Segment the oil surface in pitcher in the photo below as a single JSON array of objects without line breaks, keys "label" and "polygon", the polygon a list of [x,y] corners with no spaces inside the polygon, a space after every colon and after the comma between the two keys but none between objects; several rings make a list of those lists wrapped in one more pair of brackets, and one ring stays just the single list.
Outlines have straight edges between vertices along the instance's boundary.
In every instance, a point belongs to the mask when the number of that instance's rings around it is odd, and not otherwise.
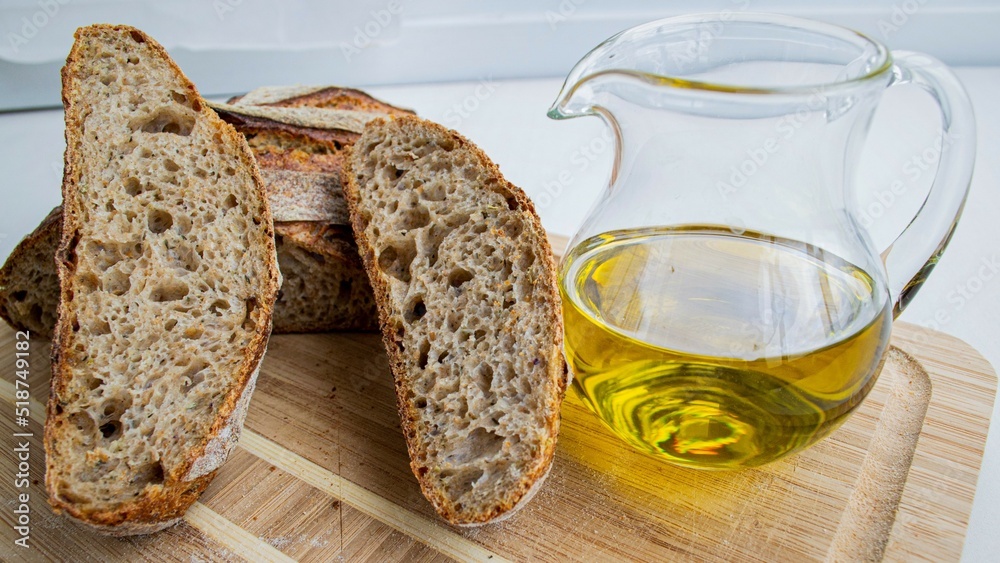
[{"label": "oil surface in pitcher", "polygon": [[857,267],[821,249],[799,242],[751,232],[736,234],[724,227],[693,226],[678,228],[648,228],[610,232],[590,238],[571,250],[560,270],[564,306],[567,358],[575,375],[574,386],[588,405],[618,434],[638,448],[682,465],[718,469],[761,465],[810,444],[834,430],[864,398],[878,374],[890,331],[888,299],[870,276]]}]

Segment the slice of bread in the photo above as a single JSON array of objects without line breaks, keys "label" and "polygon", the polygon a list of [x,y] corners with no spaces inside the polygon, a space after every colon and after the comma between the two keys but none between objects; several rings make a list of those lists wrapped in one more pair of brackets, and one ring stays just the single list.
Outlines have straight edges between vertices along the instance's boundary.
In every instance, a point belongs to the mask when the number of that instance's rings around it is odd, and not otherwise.
[{"label": "slice of bread", "polygon": [[[378,324],[373,295],[359,258],[349,224],[349,217],[340,182],[345,149],[360,136],[356,132],[296,126],[224,111],[219,114],[247,137],[264,179],[274,221],[279,266],[284,279],[274,311],[273,333],[316,332],[344,330],[377,330]],[[19,330],[31,330],[33,335],[50,338],[55,323],[59,292],[54,257],[61,230],[61,208],[57,208],[17,246],[0,270],[0,317]],[[413,113],[378,100],[359,90],[331,86],[316,88],[260,88],[228,102],[238,107],[257,99],[273,108],[292,107],[316,107],[331,112],[351,110],[387,115],[405,115]]]},{"label": "slice of bread", "polygon": [[371,122],[355,145],[345,170],[344,186],[357,242],[376,297],[382,332],[396,386],[399,412],[414,472],[425,495],[443,518],[456,525],[478,525],[504,518],[530,498],[550,469],[558,431],[560,406],[568,379],[562,352],[561,306],[550,247],[532,204],[520,189],[505,181],[494,164],[467,139],[436,124],[413,117]]},{"label": "slice of bread", "polygon": [[279,282],[271,216],[257,167],[243,137],[211,111],[163,48],[139,30],[125,26],[96,25],[79,29],[63,73],[67,149],[65,158],[62,233],[56,259],[60,282],[60,305],[53,343],[53,373],[45,427],[46,483],[52,507],[108,535],[148,534],[175,523],[198,497],[236,444],[271,328],[271,317]]},{"label": "slice of bread", "polygon": [[0,317],[17,330],[27,330],[34,336],[50,338],[56,321],[59,296],[59,283],[55,265],[55,254],[61,235],[62,207],[55,207],[35,230],[23,239],[14,249],[0,270]]}]

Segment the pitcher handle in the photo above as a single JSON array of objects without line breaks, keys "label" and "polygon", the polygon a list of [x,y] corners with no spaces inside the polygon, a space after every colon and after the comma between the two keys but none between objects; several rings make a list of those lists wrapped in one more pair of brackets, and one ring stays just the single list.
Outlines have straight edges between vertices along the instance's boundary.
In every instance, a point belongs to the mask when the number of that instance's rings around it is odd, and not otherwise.
[{"label": "pitcher handle", "polygon": [[887,271],[889,292],[895,299],[893,315],[897,316],[905,309],[933,269],[953,234],[967,197],[974,165],[976,146],[976,128],[972,106],[967,94],[956,76],[941,61],[922,53],[894,50],[893,76],[888,86],[908,84],[919,86],[933,97],[940,107],[942,122],[939,163],[930,191],[915,216],[899,235],[881,254]]}]

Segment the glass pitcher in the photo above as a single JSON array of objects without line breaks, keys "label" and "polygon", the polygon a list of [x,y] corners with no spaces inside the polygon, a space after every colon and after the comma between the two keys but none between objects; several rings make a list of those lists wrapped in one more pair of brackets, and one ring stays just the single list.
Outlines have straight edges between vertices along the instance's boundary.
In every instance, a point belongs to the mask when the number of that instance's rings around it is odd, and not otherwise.
[{"label": "glass pitcher", "polygon": [[[548,116],[558,119],[597,114],[614,132],[616,147],[609,185],[573,238],[559,269],[565,319],[565,352],[580,396],[613,430],[637,448],[684,466],[719,469],[761,465],[813,444],[841,424],[872,388],[882,366],[893,320],[911,300],[938,259],[953,232],[968,192],[975,151],[975,126],[969,101],[956,77],[938,61],[921,53],[893,52],[857,32],[799,18],[730,12],[663,19],[632,28],[605,41],[581,60],[571,72]],[[862,226],[852,179],[876,105],[887,86],[913,84],[931,93],[941,108],[940,162],[931,190],[919,212],[888,249],[879,252]]]}]

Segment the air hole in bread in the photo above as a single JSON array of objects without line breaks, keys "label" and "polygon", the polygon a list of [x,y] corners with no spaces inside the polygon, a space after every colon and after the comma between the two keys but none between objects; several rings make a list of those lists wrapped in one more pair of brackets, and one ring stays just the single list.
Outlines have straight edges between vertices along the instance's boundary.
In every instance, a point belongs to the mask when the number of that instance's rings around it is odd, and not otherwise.
[{"label": "air hole in bread", "polygon": [[122,426],[120,421],[114,420],[102,424],[99,429],[104,439],[110,442],[117,440],[121,435]]},{"label": "air hole in bread", "polygon": [[[148,485],[161,485],[165,478],[163,465],[159,462],[154,462],[145,466],[138,470],[136,475],[131,482],[137,486]],[[141,488],[136,491],[136,496],[141,490]]]},{"label": "air hole in bread", "polygon": [[26,299],[28,291],[24,290],[19,290],[12,293],[11,295],[14,300],[18,302],[22,302]]},{"label": "air hole in bread", "polygon": [[130,30],[130,35],[135,42],[140,43],[145,43],[145,39],[142,34],[138,31],[136,30],[132,30],[131,32]]},{"label": "air hole in bread", "polygon": [[138,127],[135,128],[147,133],[165,133],[186,136],[190,135],[195,125],[195,117],[182,111],[175,107],[165,107],[160,109]]},{"label": "air hole in bread", "polygon": [[411,300],[406,310],[404,317],[407,323],[411,323],[420,319],[426,314],[427,310],[422,295],[418,295]]},{"label": "air hole in bread", "polygon": [[[189,216],[185,215],[180,215],[175,218],[175,224],[177,233],[181,235],[185,235],[189,233],[192,226],[192,222]],[[186,250],[190,251],[189,246]]]},{"label": "air hole in bread", "polygon": [[168,332],[172,331],[176,326],[177,324],[177,320],[175,319],[168,319],[164,324],[164,330]]},{"label": "air hole in bread", "polygon": [[242,324],[243,330],[252,331],[256,328],[256,323],[255,314],[258,307],[258,302],[256,298],[252,297],[245,300],[245,316]]},{"label": "air hole in bread", "polygon": [[418,360],[418,365],[419,369],[425,369],[428,363],[428,359],[430,347],[430,343],[424,339],[420,345]]},{"label": "air hole in bread", "polygon": [[409,283],[411,279],[410,266],[417,254],[415,243],[412,239],[406,238],[388,246],[379,253],[378,262],[379,269],[388,275],[404,283]]},{"label": "air hole in bread", "polygon": [[91,335],[96,336],[106,335],[111,333],[110,323],[106,320],[98,319],[91,322],[90,330]]},{"label": "air hole in bread", "polygon": [[154,302],[168,302],[182,300],[189,292],[189,287],[184,283],[178,280],[163,280],[150,293],[150,299]]},{"label": "air hole in bread", "polygon": [[140,61],[139,57],[134,55],[130,55],[127,60],[128,64],[137,65]]},{"label": "air hole in bread", "polygon": [[477,366],[473,373],[473,377],[474,381],[484,395],[489,395],[493,382],[494,372],[492,366],[484,362]]},{"label": "air hole in bread", "polygon": [[73,414],[68,417],[69,422],[75,426],[78,432],[87,439],[92,439],[96,431],[97,426],[93,419],[87,411],[80,411]]},{"label": "air hole in bread", "polygon": [[225,199],[223,203],[223,210],[227,210],[235,208],[238,204],[236,198],[233,194],[229,194]]},{"label": "air hole in bread", "polygon": [[447,195],[447,191],[445,185],[439,181],[433,181],[428,184],[423,184],[418,181],[414,181],[412,187],[413,188],[417,189],[422,199],[433,202],[440,201],[444,201]]},{"label": "air hole in bread", "polygon": [[195,359],[184,371],[181,376],[183,390],[186,391],[199,384],[205,380],[205,371],[210,365],[202,359]]},{"label": "air hole in bread", "polygon": [[419,409],[423,409],[427,407],[428,402],[426,397],[421,396],[414,399],[414,404],[415,408]]},{"label": "air hole in bread", "polygon": [[77,287],[82,291],[89,293],[97,289],[99,281],[96,275],[90,272],[80,273],[77,279]]},{"label": "air hole in bread", "polygon": [[180,166],[172,159],[165,159],[163,162],[165,169],[170,172],[176,172],[180,170]]},{"label": "air hole in bread", "polygon": [[116,269],[107,272],[104,276],[103,284],[104,290],[114,295],[119,296],[123,295],[128,292],[131,287],[130,274]]},{"label": "air hole in bread", "polygon": [[217,316],[222,316],[224,311],[228,310],[230,306],[229,302],[221,299],[216,299],[209,307],[209,312]]},{"label": "air hole in bread", "polygon": [[448,280],[449,285],[454,288],[458,288],[467,282],[473,279],[473,274],[469,271],[460,267],[454,269],[449,273]]},{"label": "air hole in bread", "polygon": [[[477,427],[471,432],[459,443],[454,445],[452,450],[445,458],[448,463],[457,466],[474,459],[480,459],[485,460],[494,458],[501,450],[504,442],[503,438],[492,431],[482,427]],[[481,470],[473,468],[469,470],[473,475],[480,474],[472,479],[452,479],[456,475],[463,475],[467,472],[458,473],[455,469],[443,469],[440,474],[442,478],[454,486],[463,483],[466,487],[481,476]]]},{"label": "air hole in bread", "polygon": [[443,364],[446,359],[447,359],[449,355],[449,351],[444,351],[438,356],[437,361],[439,364]]},{"label": "air hole in bread", "polygon": [[171,214],[163,209],[152,208],[148,211],[147,218],[147,223],[149,231],[155,234],[160,234],[164,232],[173,225],[173,218]]},{"label": "air hole in bread", "polygon": [[427,226],[430,222],[430,214],[428,209],[422,205],[419,205],[399,213],[395,226],[399,231],[409,231]]}]

